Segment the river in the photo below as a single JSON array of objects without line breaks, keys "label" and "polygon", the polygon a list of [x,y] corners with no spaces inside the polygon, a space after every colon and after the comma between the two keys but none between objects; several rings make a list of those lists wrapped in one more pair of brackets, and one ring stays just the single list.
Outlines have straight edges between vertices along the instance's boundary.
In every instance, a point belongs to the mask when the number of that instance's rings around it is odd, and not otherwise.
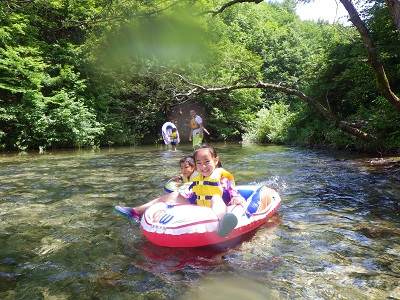
[{"label": "river", "polygon": [[162,195],[165,181],[179,174],[179,157],[192,153],[189,145],[178,145],[178,151],[166,150],[165,146],[151,146],[68,151],[53,151],[21,153],[0,153],[0,299],[213,299],[213,295],[227,294],[230,299],[400,299],[400,164],[390,159],[385,163],[377,157],[322,150],[307,150],[281,146],[214,143],[224,167],[235,175],[237,184],[267,185],[277,190],[283,201],[276,215],[260,228],[233,245],[190,249],[186,248],[167,248],[154,245],[145,239],[138,225],[112,210],[115,205],[133,206]]}]

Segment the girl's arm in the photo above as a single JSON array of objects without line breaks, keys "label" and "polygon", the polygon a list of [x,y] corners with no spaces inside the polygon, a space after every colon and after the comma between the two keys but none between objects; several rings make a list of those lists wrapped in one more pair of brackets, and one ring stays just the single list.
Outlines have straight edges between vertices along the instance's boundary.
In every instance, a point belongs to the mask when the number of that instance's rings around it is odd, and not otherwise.
[{"label": "girl's arm", "polygon": [[180,174],[179,176],[169,179],[168,182],[173,181],[182,181],[183,183],[183,174]]},{"label": "girl's arm", "polygon": [[221,186],[226,190],[227,190],[230,196],[231,200],[228,204],[229,205],[237,205],[243,203],[245,200],[240,194],[237,189],[235,185],[227,178],[222,178],[221,181]]}]

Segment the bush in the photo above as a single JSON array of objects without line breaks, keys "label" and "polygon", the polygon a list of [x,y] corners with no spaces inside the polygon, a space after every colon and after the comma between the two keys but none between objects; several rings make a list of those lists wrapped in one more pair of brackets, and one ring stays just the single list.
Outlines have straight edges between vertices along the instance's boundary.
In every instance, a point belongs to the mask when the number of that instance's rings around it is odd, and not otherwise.
[{"label": "bush", "polygon": [[269,109],[265,108],[261,109],[256,115],[256,119],[250,123],[247,127],[247,133],[243,135],[243,140],[254,142],[268,142],[280,144],[284,143],[286,139],[287,132],[295,115],[295,113],[289,111],[289,106],[281,102],[277,103],[276,102],[271,105]]}]

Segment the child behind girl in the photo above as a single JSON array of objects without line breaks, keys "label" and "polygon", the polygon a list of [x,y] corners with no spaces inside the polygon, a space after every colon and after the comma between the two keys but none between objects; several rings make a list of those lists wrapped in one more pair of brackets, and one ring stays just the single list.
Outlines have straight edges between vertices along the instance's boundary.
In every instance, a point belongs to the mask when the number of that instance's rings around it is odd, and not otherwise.
[{"label": "child behind girl", "polygon": [[194,177],[198,175],[196,169],[194,160],[192,156],[186,156],[182,157],[179,163],[180,163],[181,174],[178,176],[170,179],[168,182],[173,181],[177,181],[183,183],[192,182],[192,177]]},{"label": "child behind girl", "polygon": [[[184,183],[191,182],[193,177],[197,176],[198,174],[196,170],[195,164],[193,156],[185,156],[180,159],[180,165],[181,173],[179,176],[169,179],[168,182],[172,181],[176,181],[180,182],[176,185],[179,186]],[[138,208],[115,206],[114,209],[118,212],[135,221],[139,221],[143,212],[142,209]],[[146,205],[146,210],[151,205]],[[148,202],[154,204],[153,201]]]},{"label": "child behind girl", "polygon": [[204,144],[194,151],[194,159],[198,173],[198,175],[192,178],[193,182],[190,188],[184,191],[176,191],[155,199],[138,207],[128,208],[123,208],[132,211],[131,216],[115,207],[117,211],[131,218],[140,218],[147,208],[158,202],[164,202],[172,204],[194,204],[211,207],[220,221],[217,232],[220,237],[227,237],[232,230],[236,227],[238,220],[236,216],[231,213],[227,213],[227,205],[240,205],[244,200],[237,190],[232,174],[223,169],[220,161],[215,149],[210,145]]}]

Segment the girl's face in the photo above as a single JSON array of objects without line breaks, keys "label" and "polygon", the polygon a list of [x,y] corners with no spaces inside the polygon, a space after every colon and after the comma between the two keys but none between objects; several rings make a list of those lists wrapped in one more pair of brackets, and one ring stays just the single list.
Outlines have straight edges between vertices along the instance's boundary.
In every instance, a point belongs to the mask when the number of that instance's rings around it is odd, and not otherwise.
[{"label": "girl's face", "polygon": [[191,176],[195,170],[195,167],[190,165],[189,162],[183,162],[185,163],[180,163],[181,174],[182,173],[187,178]]},{"label": "girl's face", "polygon": [[210,176],[213,172],[217,166],[219,159],[218,157],[213,157],[210,152],[209,149],[203,148],[205,149],[201,149],[197,150],[195,158],[196,167],[199,172],[204,176]]}]

